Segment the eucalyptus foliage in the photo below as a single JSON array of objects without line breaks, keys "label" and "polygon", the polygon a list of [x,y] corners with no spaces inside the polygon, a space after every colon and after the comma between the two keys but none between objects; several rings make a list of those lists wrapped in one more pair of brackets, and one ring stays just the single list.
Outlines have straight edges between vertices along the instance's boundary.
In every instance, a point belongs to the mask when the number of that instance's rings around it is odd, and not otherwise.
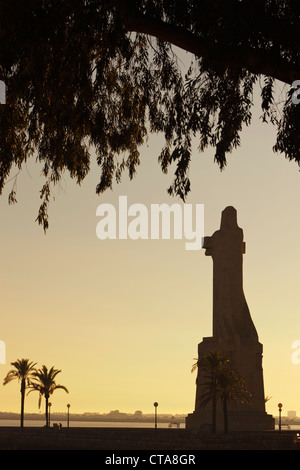
[{"label": "eucalyptus foliage", "polygon": [[[200,153],[213,146],[215,160],[221,170],[226,166],[228,154],[239,145],[242,127],[251,123],[253,100],[253,88],[258,81],[262,84],[261,101],[263,119],[278,127],[274,150],[299,164],[300,130],[300,106],[292,103],[293,83],[300,78],[300,0],[83,0],[0,0],[0,79],[5,82],[7,90],[6,104],[0,106],[0,192],[30,157],[41,164],[44,179],[40,193],[41,204],[37,219],[46,231],[48,224],[48,208],[52,188],[66,171],[79,185],[90,171],[91,155],[95,154],[99,168],[99,182],[95,190],[99,195],[112,186],[114,181],[120,182],[124,170],[133,178],[140,163],[140,150],[150,132],[164,135],[165,142],[157,158],[164,173],[174,166],[174,180],[167,192],[184,200],[191,189],[189,174],[193,138],[198,140]],[[176,55],[174,46],[189,52],[190,62],[185,70]],[[280,110],[273,90],[278,80],[284,88],[284,104]],[[9,194],[9,203],[17,202],[14,184]]]}]

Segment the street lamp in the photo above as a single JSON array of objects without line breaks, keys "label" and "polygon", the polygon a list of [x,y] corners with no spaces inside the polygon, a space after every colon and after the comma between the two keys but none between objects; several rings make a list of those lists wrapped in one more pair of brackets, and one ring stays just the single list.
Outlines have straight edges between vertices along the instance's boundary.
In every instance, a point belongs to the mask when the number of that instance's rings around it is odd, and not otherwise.
[{"label": "street lamp", "polygon": [[156,402],[154,402],[155,412],[155,429],[157,429],[157,411],[158,403]]},{"label": "street lamp", "polygon": [[68,411],[67,414],[67,426],[69,429],[69,412],[70,404],[67,404]]},{"label": "street lamp", "polygon": [[283,407],[282,403],[280,403],[278,404],[279,412],[279,431],[281,431],[281,417],[282,405]]}]

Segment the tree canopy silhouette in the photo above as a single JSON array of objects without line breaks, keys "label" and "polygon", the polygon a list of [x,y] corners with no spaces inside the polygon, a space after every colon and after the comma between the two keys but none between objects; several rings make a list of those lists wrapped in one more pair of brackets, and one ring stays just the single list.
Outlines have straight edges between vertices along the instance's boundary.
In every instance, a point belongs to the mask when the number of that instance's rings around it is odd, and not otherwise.
[{"label": "tree canopy silhouette", "polygon": [[32,375],[33,380],[31,380],[30,385],[30,391],[39,391],[39,408],[40,408],[42,397],[46,398],[45,399],[45,407],[46,427],[50,426],[49,425],[49,399],[56,389],[61,389],[67,393],[69,393],[68,389],[63,385],[57,384],[55,379],[57,375],[62,371],[57,369],[52,366],[49,370],[47,366],[43,365],[40,369],[34,371]]},{"label": "tree canopy silhouette", "polygon": [[[158,158],[164,173],[174,164],[174,179],[167,192],[185,199],[190,190],[189,171],[192,139],[197,136],[200,153],[211,146],[215,149],[215,160],[221,169],[225,168],[227,155],[239,145],[242,126],[251,124],[254,85],[261,80],[262,118],[277,126],[277,137],[273,148],[290,160],[300,163],[300,106],[292,101],[295,81],[300,80],[300,4],[298,0],[161,0],[1,0],[0,5],[0,78],[5,82],[7,90],[6,105],[0,106],[0,193],[11,176],[12,169],[20,169],[31,156],[42,164],[44,179],[40,193],[41,203],[37,220],[46,230],[48,226],[48,207],[52,186],[57,184],[65,171],[80,184],[90,170],[91,149],[95,150],[100,175],[96,191],[99,195],[112,186],[114,179],[119,183],[125,170],[132,179],[140,162],[140,148],[149,133],[163,133],[165,141]],[[285,84],[285,102],[278,114],[274,90],[275,80]],[[183,71],[172,46],[189,51],[191,59],[188,69]],[[9,203],[17,202],[14,185],[9,194]]]},{"label": "tree canopy silhouette", "polygon": [[14,368],[10,370],[4,378],[3,385],[7,385],[9,383],[13,380],[18,379],[21,384],[20,393],[21,391],[21,407],[20,422],[20,426],[23,427],[24,425],[24,416],[25,394],[26,390],[30,385],[30,381],[32,377],[36,370],[35,367],[36,363],[30,362],[29,359],[19,359],[11,363]]}]

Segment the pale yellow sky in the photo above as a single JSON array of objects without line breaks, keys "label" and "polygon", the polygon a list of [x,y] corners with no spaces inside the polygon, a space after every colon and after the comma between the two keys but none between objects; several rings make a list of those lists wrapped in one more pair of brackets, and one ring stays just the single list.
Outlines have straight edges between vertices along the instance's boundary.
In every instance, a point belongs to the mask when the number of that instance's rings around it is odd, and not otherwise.
[{"label": "pale yellow sky", "polygon": [[[188,413],[194,411],[195,377],[190,371],[203,337],[212,335],[212,259],[204,255],[204,251],[185,251],[184,240],[99,240],[96,236],[96,208],[102,201],[117,205],[119,195],[127,195],[129,204],[142,203],[150,207],[150,203],[177,202],[165,193],[173,175],[162,175],[157,159],[161,139],[153,136],[141,152],[142,164],[134,181],[128,183],[127,178],[100,198],[94,194],[99,172],[96,164],[80,189],[66,176],[61,188],[55,191],[55,201],[51,202],[49,231],[46,236],[35,221],[39,204],[39,191],[42,185],[38,167],[31,161],[18,178],[17,194],[18,204],[12,207],[7,204],[8,187],[0,201],[1,275],[1,300],[0,339],[6,342],[7,364],[0,366],[0,384],[10,367],[10,362],[22,357],[63,370],[57,380],[69,388],[70,394],[57,390],[51,399],[53,411],[66,411],[66,404],[71,403],[71,412],[107,412],[111,410],[152,412],[154,400],[158,402],[160,413]],[[243,131],[242,146],[229,156],[227,169],[221,173],[213,160],[213,148],[201,155],[195,146],[191,171],[192,191],[187,203],[204,204],[205,216],[205,235],[210,235],[219,228],[221,212],[227,205],[234,205],[238,212],[238,222],[244,233],[247,248],[244,258],[244,290],[253,320],[264,348],[263,359],[265,394],[272,397],[267,406],[267,412],[277,415],[277,403],[283,402],[283,414],[292,409],[300,415],[300,366],[292,363],[292,342],[300,338],[300,243],[300,174],[296,165],[273,153],[276,129],[259,122],[259,103],[252,126]],[[19,384],[12,383],[4,387],[0,385],[0,410],[20,411]],[[26,412],[37,412],[38,396],[33,393],[26,398]]]}]

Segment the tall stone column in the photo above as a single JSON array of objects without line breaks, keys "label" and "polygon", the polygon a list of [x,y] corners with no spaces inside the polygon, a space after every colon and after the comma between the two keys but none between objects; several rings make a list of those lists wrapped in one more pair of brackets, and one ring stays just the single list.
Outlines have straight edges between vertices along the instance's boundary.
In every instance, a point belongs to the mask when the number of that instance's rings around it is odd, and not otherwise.
[{"label": "tall stone column", "polygon": [[[234,207],[226,207],[222,213],[220,229],[210,237],[204,237],[205,254],[212,257],[213,263],[213,336],[204,339],[198,346],[198,356],[202,357],[207,353],[216,351],[228,357],[231,361],[232,365],[240,374],[246,382],[246,387],[252,395],[252,399],[247,405],[238,403],[236,407],[229,407],[229,430],[267,430],[274,429],[274,419],[265,412],[265,401],[262,362],[262,354],[263,348],[258,339],[258,335],[250,314],[243,290],[243,255],[245,251],[245,243],[243,239],[243,230],[237,225],[237,214]],[[200,399],[204,390],[204,385],[200,375],[198,373],[195,406],[195,411],[186,418],[186,428],[209,429],[212,422],[212,404],[210,403],[204,407],[200,406]],[[220,403],[218,404],[217,413],[217,429],[223,429],[223,414]]]}]

